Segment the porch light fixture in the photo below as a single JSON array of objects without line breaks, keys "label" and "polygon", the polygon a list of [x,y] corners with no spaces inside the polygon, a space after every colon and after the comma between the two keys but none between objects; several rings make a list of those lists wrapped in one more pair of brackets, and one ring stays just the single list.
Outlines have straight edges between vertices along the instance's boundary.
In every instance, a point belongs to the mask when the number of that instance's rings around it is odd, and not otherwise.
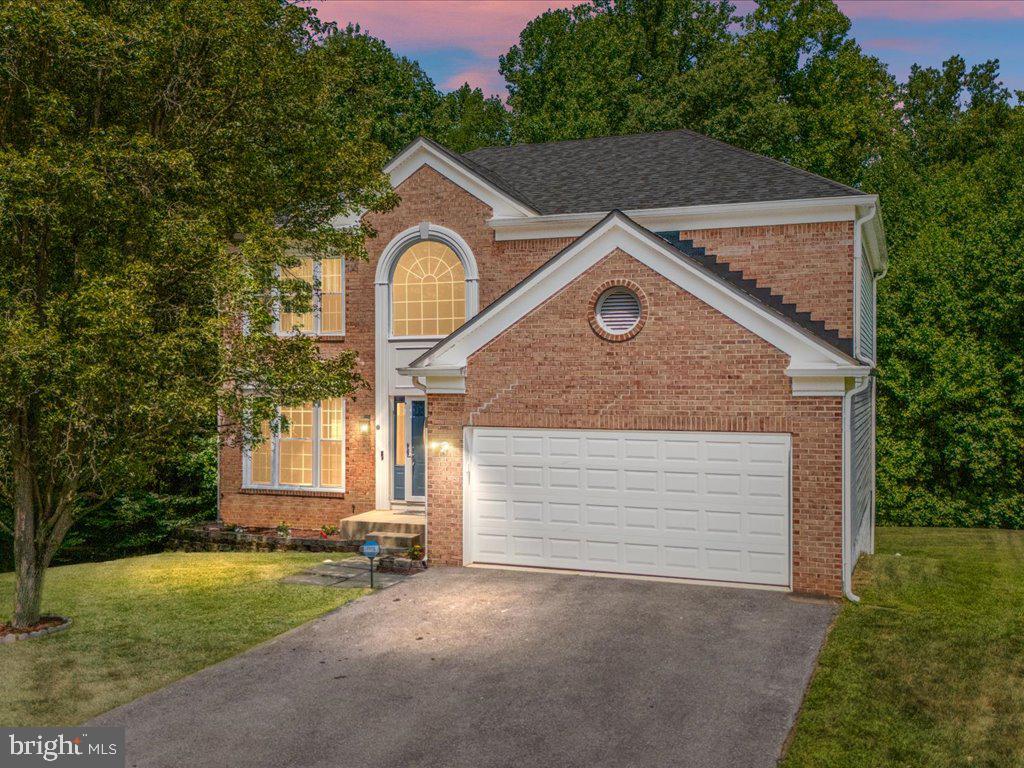
[{"label": "porch light fixture", "polygon": [[372,417],[368,415],[364,415],[360,420],[359,429],[360,433],[364,434],[368,434],[370,431]]},{"label": "porch light fixture", "polygon": [[441,455],[446,455],[449,451],[451,447],[449,442],[445,441],[437,442],[439,441],[432,441],[431,446],[432,450],[433,450]]}]

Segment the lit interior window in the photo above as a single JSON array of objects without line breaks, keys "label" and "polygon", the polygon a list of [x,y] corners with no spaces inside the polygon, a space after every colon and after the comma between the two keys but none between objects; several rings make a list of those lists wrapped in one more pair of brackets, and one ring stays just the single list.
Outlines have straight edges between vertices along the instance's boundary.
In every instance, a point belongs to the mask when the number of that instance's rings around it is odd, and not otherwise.
[{"label": "lit interior window", "polygon": [[[282,310],[280,314],[280,326],[282,331],[289,332],[298,329],[307,332],[313,332],[313,312],[297,313]],[[303,258],[298,266],[282,270],[282,278],[297,280],[301,280],[311,285],[313,284],[313,260],[309,258]]]},{"label": "lit interior window", "polygon": [[432,336],[447,335],[463,324],[466,318],[465,285],[465,273],[461,262],[452,249],[440,242],[422,241],[412,246],[402,255],[395,269],[392,285],[392,336]]},{"label": "lit interior window", "polygon": [[279,414],[288,423],[275,435],[267,421],[260,425],[264,440],[247,453],[247,483],[251,486],[318,488],[343,491],[345,478],[345,398],[329,398],[320,403],[281,408]]}]

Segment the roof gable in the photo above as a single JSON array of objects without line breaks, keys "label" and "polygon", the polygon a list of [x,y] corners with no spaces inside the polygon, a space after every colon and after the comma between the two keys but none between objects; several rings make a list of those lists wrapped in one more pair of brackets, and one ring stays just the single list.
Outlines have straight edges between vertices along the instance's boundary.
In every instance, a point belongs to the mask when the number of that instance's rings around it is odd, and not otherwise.
[{"label": "roof gable", "polygon": [[868,371],[850,357],[692,259],[662,239],[638,225],[621,212],[615,211],[464,325],[411,363],[403,372],[415,376],[459,376],[464,369],[470,356],[613,251],[620,249],[790,356],[790,376],[837,377],[863,374]]},{"label": "roof gable", "polygon": [[525,198],[517,193],[497,174],[455,154],[433,141],[420,136],[395,157],[383,170],[390,175],[392,187],[397,187],[425,164],[432,168],[492,208],[496,217],[512,217],[535,216],[539,212]]}]

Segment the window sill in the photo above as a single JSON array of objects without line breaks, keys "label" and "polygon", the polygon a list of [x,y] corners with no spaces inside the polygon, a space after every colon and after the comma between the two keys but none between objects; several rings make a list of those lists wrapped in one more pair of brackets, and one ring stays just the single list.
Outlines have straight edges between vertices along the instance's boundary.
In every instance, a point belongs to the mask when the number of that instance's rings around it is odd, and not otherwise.
[{"label": "window sill", "polygon": [[[335,343],[344,342],[346,338],[345,334],[320,334],[302,333],[301,337],[309,338],[319,343]],[[291,333],[283,333],[277,332],[275,335],[279,338],[287,338],[296,335]]]},{"label": "window sill", "polygon": [[248,495],[264,495],[321,498],[332,498],[341,499],[345,498],[345,489],[322,490],[298,488],[281,488],[258,486],[244,486],[240,489],[240,493]]}]

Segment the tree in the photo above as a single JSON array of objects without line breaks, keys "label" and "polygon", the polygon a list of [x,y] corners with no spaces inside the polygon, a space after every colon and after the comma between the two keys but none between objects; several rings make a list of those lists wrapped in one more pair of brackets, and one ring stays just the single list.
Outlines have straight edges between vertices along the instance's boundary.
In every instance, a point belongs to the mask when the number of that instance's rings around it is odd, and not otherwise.
[{"label": "tree", "polygon": [[939,68],[914,67],[901,91],[902,151],[883,156],[868,172],[865,187],[880,192],[885,213],[891,265],[879,293],[878,511],[881,521],[907,525],[976,525],[1024,528],[1024,331],[1024,110],[998,82],[998,63],[992,60],[968,69],[960,57],[953,56]]},{"label": "tree", "polygon": [[359,25],[350,25],[345,29],[329,37],[324,43],[327,56],[344,63],[343,74],[335,85],[334,93],[337,100],[338,117],[346,134],[358,136],[365,135],[386,148],[393,155],[419,136],[432,134],[436,111],[441,107],[442,97],[431,79],[416,62],[394,54],[384,42],[361,31]]},{"label": "tree", "polygon": [[335,91],[353,75],[329,44],[336,31],[302,7],[271,0],[157,0],[143,5],[127,0],[63,3],[12,0],[0,7],[0,412],[0,492],[11,514],[0,526],[14,537],[16,584],[13,624],[30,627],[39,618],[44,573],[72,525],[116,494],[150,484],[160,457],[221,415],[221,423],[234,434],[259,434],[254,425],[275,417],[275,406],[349,394],[360,384],[351,353],[323,359],[312,340],[298,335],[279,337],[271,331],[276,304],[298,311],[309,306],[309,286],[278,276],[277,266],[294,267],[299,253],[319,258],[363,256],[364,225],[336,231],[329,221],[357,210],[386,210],[395,200],[381,169],[388,153],[362,129],[346,125]]},{"label": "tree", "polygon": [[898,137],[895,84],[880,61],[864,54],[849,35],[850,23],[831,0],[761,0],[745,17],[734,16],[735,7],[724,0],[597,0],[568,9],[548,12],[528,23],[519,40],[500,61],[502,73],[509,82],[513,140],[539,141],[688,128],[852,184],[858,183],[867,165]]},{"label": "tree", "polygon": [[681,127],[675,117],[680,98],[680,77],[700,65],[706,57],[730,40],[729,25],[733,19],[731,5],[723,0],[596,0],[567,9],[548,11],[530,22],[520,35],[519,43],[500,58],[500,70],[509,85],[509,102],[513,115],[513,140],[528,142],[571,139]]},{"label": "tree", "polygon": [[467,83],[443,96],[435,112],[429,136],[454,152],[463,153],[480,147],[504,145],[510,142],[510,129],[508,112],[498,96],[485,97],[481,89],[472,87]]},{"label": "tree", "polygon": [[498,97],[485,97],[481,89],[465,85],[443,95],[418,63],[394,54],[384,42],[361,31],[358,25],[349,25],[346,29],[330,37],[325,44],[329,54],[344,62],[345,74],[336,91],[343,129],[358,135],[365,134],[395,154],[419,136],[428,136],[454,152],[464,152],[483,146],[507,144],[509,139],[508,112]]}]

